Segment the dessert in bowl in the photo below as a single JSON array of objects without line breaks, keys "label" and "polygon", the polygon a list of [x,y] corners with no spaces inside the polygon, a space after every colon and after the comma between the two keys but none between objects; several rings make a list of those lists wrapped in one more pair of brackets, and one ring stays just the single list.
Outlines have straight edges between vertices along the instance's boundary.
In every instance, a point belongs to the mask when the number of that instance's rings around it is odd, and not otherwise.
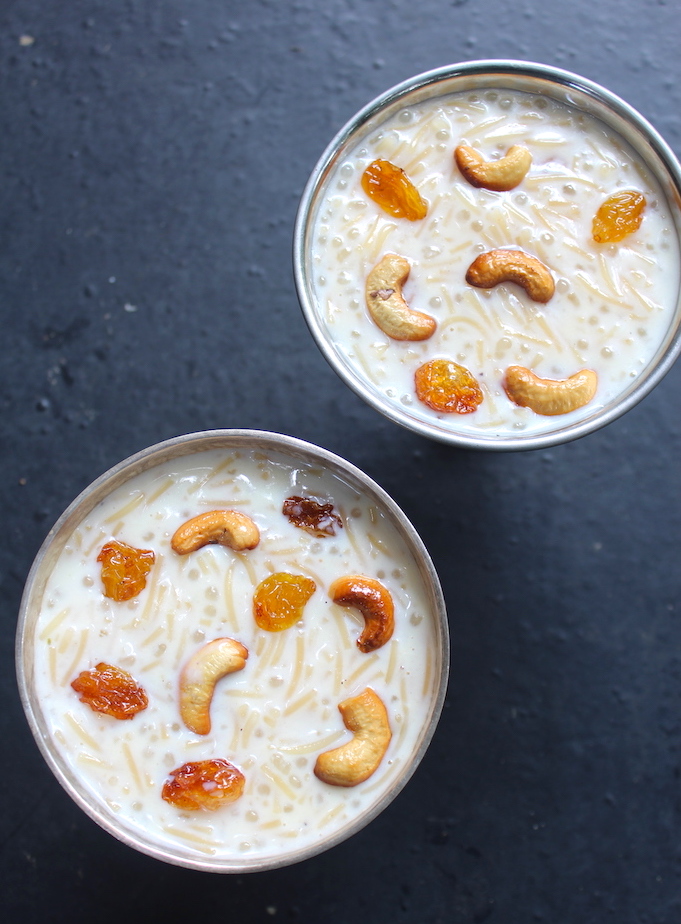
[{"label": "dessert in bowl", "polygon": [[384,415],[421,434],[456,445],[488,449],[535,449],[585,435],[625,412],[649,392],[671,366],[680,349],[680,171],[675,156],[653,128],[631,107],[603,88],[568,72],[527,62],[485,61],[455,65],[420,75],[388,91],[356,115],[333,140],[314,169],[303,195],[295,228],[294,265],[299,298],[310,330],[328,360],[349,386]]},{"label": "dessert in bowl", "polygon": [[408,520],[391,499],[362,472],[322,448],[277,434],[232,430],[190,434],[151,447],[108,471],[75,500],[50,532],[35,561],[23,597],[17,639],[18,682],[29,723],[47,763],[74,800],[107,831],[141,851],[171,863],[214,872],[242,872],[283,866],[317,853],[350,836],[378,814],[404,786],[426,750],[442,709],[448,668],[448,633],[441,589],[428,554]]}]

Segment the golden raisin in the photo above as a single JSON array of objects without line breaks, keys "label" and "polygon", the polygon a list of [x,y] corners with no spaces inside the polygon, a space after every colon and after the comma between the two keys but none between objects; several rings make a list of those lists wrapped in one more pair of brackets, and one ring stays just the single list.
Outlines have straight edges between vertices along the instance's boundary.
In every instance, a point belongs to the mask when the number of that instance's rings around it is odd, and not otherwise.
[{"label": "golden raisin", "polygon": [[311,497],[291,496],[284,501],[283,512],[293,524],[319,538],[335,535],[335,527],[343,528],[342,520],[334,511],[333,504],[320,502]]},{"label": "golden raisin", "polygon": [[155,553],[150,550],[137,549],[115,539],[103,546],[96,560],[102,564],[101,578],[104,585],[104,595],[118,602],[126,601],[140,593],[146,585],[146,578],[155,560]]},{"label": "golden raisin", "polygon": [[379,159],[371,163],[364,171],[361,182],[364,192],[386,212],[395,217],[414,221],[422,219],[427,215],[427,205],[414,185],[402,169],[388,161]]},{"label": "golden raisin", "polygon": [[464,367],[446,359],[435,359],[425,363],[416,370],[415,377],[416,394],[420,401],[437,412],[466,414],[474,412],[483,399],[482,391],[473,375]]},{"label": "golden raisin", "polygon": [[224,759],[215,758],[194,762],[189,762],[170,772],[171,779],[164,782],[161,795],[163,799],[179,809],[194,811],[202,809],[212,811],[237,800],[242,794],[245,783],[245,778],[239,769]]},{"label": "golden raisin", "polygon": [[271,574],[259,583],[254,595],[254,616],[257,624],[260,628],[270,631],[281,631],[295,624],[302,616],[304,607],[316,589],[316,583],[308,577],[283,572]]},{"label": "golden raisin", "polygon": [[120,720],[132,719],[136,714],[147,708],[148,698],[144,689],[136,683],[130,674],[119,668],[100,661],[94,669],[81,672],[71,685],[75,692],[79,694],[81,702],[86,703],[93,711],[109,715]]},{"label": "golden raisin", "polygon": [[617,242],[638,229],[642,222],[646,199],[641,193],[633,190],[628,190],[615,193],[606,199],[597,212],[592,225],[593,239],[599,243]]}]

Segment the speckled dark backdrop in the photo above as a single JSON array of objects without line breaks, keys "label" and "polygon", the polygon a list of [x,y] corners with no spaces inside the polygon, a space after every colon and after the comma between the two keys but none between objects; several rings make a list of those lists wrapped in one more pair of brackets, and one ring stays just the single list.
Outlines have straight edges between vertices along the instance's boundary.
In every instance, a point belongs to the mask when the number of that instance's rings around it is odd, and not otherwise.
[{"label": "speckled dark backdrop", "polygon": [[[304,182],[330,137],[362,104],[397,81],[439,65],[479,57],[519,57],[559,65],[602,83],[640,109],[681,155],[681,19],[675,0],[419,0],[191,0],[0,0],[0,309],[2,313],[1,429],[3,454],[1,583],[2,901],[8,921],[208,921],[361,924],[375,922],[529,924],[677,924],[681,919],[681,577],[681,365],[630,414],[596,434],[555,450],[507,455],[468,453],[427,441],[380,418],[342,385],[311,341],[298,306],[291,274],[291,229]],[[72,498],[107,467],[150,443],[188,430],[229,426],[272,429],[311,440],[347,457],[381,483],[404,508],[425,539],[442,577],[452,628],[452,675],[444,716],[429,753],[405,791],[369,829],[330,852],[293,868],[251,876],[212,876],[166,866],[120,845],[81,813],[47,771],[25,724],[14,681],[13,638],[22,584],[45,533]]]}]

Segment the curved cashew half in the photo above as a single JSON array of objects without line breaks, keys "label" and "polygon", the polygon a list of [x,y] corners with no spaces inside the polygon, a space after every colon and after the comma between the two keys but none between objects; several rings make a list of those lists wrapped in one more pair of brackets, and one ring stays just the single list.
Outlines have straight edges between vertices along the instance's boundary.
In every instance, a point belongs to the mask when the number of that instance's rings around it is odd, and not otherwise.
[{"label": "curved cashew half", "polygon": [[196,734],[204,735],[209,733],[211,728],[210,708],[215,686],[220,679],[227,674],[243,669],[248,657],[248,650],[239,642],[231,638],[218,638],[208,643],[194,653],[182,670],[180,677],[180,714],[185,725]]},{"label": "curved cashew half", "polygon": [[420,341],[430,338],[436,329],[436,321],[428,315],[411,309],[403,297],[402,288],[410,273],[410,266],[406,258],[390,253],[385,255],[369,274],[366,281],[365,294],[367,308],[378,327],[392,339],[403,341]]},{"label": "curved cashew half", "polygon": [[250,517],[238,511],[232,510],[216,510],[201,514],[187,521],[177,529],[171,540],[171,546],[177,554],[184,555],[197,550],[205,545],[218,543],[237,551],[250,550],[258,545],[260,536],[259,529]]},{"label": "curved cashew half", "polygon": [[554,294],[555,286],[553,278],[548,268],[536,258],[521,251],[497,249],[479,255],[470,266],[466,274],[466,281],[471,285],[482,288],[491,288],[502,282],[510,281],[522,286],[532,300],[543,303],[548,302]]},{"label": "curved cashew half", "polygon": [[365,626],[357,642],[359,649],[366,654],[381,647],[391,638],[394,628],[394,604],[390,593],[379,581],[360,575],[348,575],[335,580],[329,589],[329,595],[333,602],[342,606],[358,608],[365,621]]},{"label": "curved cashew half", "polygon": [[455,150],[455,161],[460,171],[468,182],[475,187],[498,191],[507,191],[516,187],[523,179],[527,173],[532,163],[532,156],[524,146],[514,145],[509,148],[505,156],[497,160],[487,161],[474,148],[464,145],[459,145]]},{"label": "curved cashew half", "polygon": [[598,382],[597,374],[591,370],[584,369],[563,380],[542,379],[523,366],[512,366],[507,369],[504,385],[508,397],[519,406],[528,407],[536,413],[545,416],[554,416],[564,414],[584,406],[594,397]]},{"label": "curved cashew half", "polygon": [[387,749],[392,736],[386,709],[382,701],[371,688],[366,688],[361,694],[340,703],[338,707],[346,727],[355,737],[338,748],[320,754],[315,762],[314,773],[319,779],[330,785],[349,787],[355,786],[370,777],[378,767]]}]

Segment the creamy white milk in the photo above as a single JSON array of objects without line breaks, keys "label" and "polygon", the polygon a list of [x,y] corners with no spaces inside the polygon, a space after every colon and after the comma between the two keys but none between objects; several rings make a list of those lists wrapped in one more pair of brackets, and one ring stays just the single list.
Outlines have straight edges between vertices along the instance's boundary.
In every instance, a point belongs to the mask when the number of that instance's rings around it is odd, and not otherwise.
[{"label": "creamy white milk", "polygon": [[[143,833],[153,844],[180,850],[190,857],[252,859],[269,857],[312,845],[345,827],[384,795],[408,763],[429,719],[439,684],[436,620],[414,558],[384,512],[334,475],[284,456],[210,450],[162,464],[130,480],[96,507],[74,531],[49,577],[35,631],[35,693],[57,747],[84,786],[126,830]],[[317,754],[349,740],[337,704],[371,686],[385,703],[394,735],[377,773],[354,789],[325,785],[312,774]],[[189,656],[212,638],[237,638],[250,652],[245,669],[218,681],[211,708],[212,730],[206,737],[193,734],[182,723],[178,708],[178,674]],[[244,796],[215,812],[184,812],[161,800],[161,789],[170,771],[187,762],[222,757],[239,767],[246,777]],[[381,649],[366,656],[354,644],[364,624],[358,612],[331,604],[326,591],[336,577],[356,572],[380,579],[394,596],[396,616],[394,637]],[[244,512],[257,523],[262,536],[256,549],[241,554],[213,544],[183,557],[172,552],[169,539],[180,524],[201,512],[226,507]],[[75,676],[103,661],[127,670],[148,693],[149,707],[127,722],[93,712],[69,686]],[[276,570],[310,576],[318,585],[299,624],[274,634],[256,627],[251,598],[259,581]],[[146,588],[130,602],[117,603],[103,596],[97,553],[112,538],[157,553]],[[345,525],[333,537],[318,539],[291,524],[282,513],[283,499],[296,493],[331,500]]]},{"label": "creamy white milk", "polygon": [[[489,438],[545,432],[589,416],[632,385],[651,363],[673,318],[679,290],[679,243],[667,202],[654,178],[625,142],[600,121],[548,98],[500,89],[457,94],[429,100],[398,112],[342,157],[326,185],[314,221],[311,243],[312,284],[321,320],[342,361],[382,399],[414,419],[437,424],[440,428]],[[410,306],[433,316],[439,325],[433,338],[416,344],[390,340],[372,321],[365,305],[364,286],[368,273],[387,252],[405,256],[413,267],[403,293]],[[564,378],[586,367],[598,373],[599,389],[591,404],[568,415],[548,419],[511,403],[501,386],[507,366],[524,365],[543,378]],[[476,289],[464,281],[467,268],[479,253],[498,248],[520,249],[544,261],[556,279],[556,293],[545,306],[532,301],[519,286],[504,283],[491,290]],[[413,372],[425,361],[439,357],[451,359],[472,371],[483,390],[484,401],[474,414],[437,414],[419,401],[414,392]],[[415,222],[391,217],[365,195],[359,182],[366,166],[380,157],[404,169],[430,207],[426,218]],[[459,172],[452,156],[457,144],[473,145],[487,161],[502,155],[514,144],[526,146],[534,158],[529,173],[515,190],[500,193],[472,187]],[[641,228],[617,244],[596,244],[591,237],[593,216],[609,194],[631,188],[644,193],[647,204]]]}]

